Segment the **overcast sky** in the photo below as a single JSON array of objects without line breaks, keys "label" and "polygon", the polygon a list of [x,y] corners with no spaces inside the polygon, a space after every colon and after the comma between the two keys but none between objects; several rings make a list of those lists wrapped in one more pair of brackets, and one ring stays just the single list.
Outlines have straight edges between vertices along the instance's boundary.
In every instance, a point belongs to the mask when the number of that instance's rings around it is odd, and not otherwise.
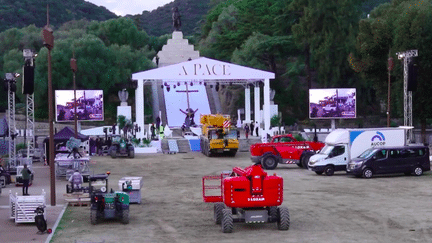
[{"label": "overcast sky", "polygon": [[120,16],[124,16],[128,14],[134,15],[139,14],[146,10],[151,11],[157,8],[166,4],[175,1],[173,0],[85,0],[92,3],[98,6],[103,6],[112,12]]}]

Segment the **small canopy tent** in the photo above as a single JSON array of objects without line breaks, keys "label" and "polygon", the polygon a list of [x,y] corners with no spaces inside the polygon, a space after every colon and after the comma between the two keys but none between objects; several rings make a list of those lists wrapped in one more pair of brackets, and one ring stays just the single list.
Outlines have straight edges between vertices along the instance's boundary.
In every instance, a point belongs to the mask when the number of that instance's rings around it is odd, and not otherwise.
[{"label": "small canopy tent", "polygon": [[[71,137],[75,137],[75,132],[72,128],[68,127],[66,127],[61,130],[58,133],[54,134],[54,147],[56,147],[56,145],[63,143],[66,145],[66,143]],[[45,148],[45,152],[47,159],[48,162],[49,160],[49,150],[48,152],[49,147],[48,145],[49,141],[49,137],[46,137],[44,140]],[[89,136],[84,135],[80,133],[77,134],[78,137],[77,138],[81,140],[83,142],[89,139]]]}]

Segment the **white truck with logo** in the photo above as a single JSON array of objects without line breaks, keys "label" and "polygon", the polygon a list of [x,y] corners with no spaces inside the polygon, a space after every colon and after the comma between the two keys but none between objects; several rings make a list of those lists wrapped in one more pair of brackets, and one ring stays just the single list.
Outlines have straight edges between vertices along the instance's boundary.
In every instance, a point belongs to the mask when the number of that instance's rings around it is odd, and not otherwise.
[{"label": "white truck with logo", "polygon": [[371,147],[382,146],[405,146],[405,133],[406,129],[402,128],[366,128],[364,129],[337,129],[331,132],[325,139],[325,146],[320,151],[320,152],[310,157],[308,164],[309,170],[316,172],[316,174],[320,175],[324,173],[328,176],[333,175],[335,171],[346,171],[346,165],[354,158],[358,156],[367,149]]}]

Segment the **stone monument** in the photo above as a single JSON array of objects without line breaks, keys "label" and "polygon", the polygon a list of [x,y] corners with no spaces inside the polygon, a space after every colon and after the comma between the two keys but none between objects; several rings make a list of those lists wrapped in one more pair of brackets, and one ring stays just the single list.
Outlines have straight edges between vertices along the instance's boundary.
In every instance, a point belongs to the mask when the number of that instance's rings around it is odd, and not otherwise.
[{"label": "stone monument", "polygon": [[125,89],[122,90],[118,92],[118,96],[121,102],[119,107],[118,105],[117,108],[117,117],[121,115],[125,116],[126,118],[127,119],[132,120],[131,106],[128,106],[127,102],[128,96],[128,91]]},{"label": "stone monument", "polygon": [[[167,66],[187,61],[196,59],[200,57],[199,51],[195,50],[193,45],[189,44],[188,39],[183,39],[183,34],[180,29],[181,27],[181,23],[180,14],[176,6],[173,10],[172,16],[173,26],[174,30],[172,34],[172,38],[167,40],[167,44],[163,46],[161,51],[158,52],[153,61],[157,66],[158,68]],[[166,115],[165,98],[163,93],[160,87],[160,83],[154,82],[152,84],[153,110],[153,117],[161,117],[164,124],[166,124]]]}]

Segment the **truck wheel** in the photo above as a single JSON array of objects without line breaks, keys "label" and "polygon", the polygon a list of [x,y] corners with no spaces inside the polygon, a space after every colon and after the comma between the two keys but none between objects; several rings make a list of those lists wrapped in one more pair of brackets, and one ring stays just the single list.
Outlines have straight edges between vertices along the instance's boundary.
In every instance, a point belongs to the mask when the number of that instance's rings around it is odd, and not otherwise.
[{"label": "truck wheel", "polygon": [[90,217],[91,219],[91,223],[92,225],[96,225],[97,223],[97,210],[95,209],[91,209]]},{"label": "truck wheel", "polygon": [[274,155],[270,154],[264,156],[261,163],[264,168],[264,169],[271,170],[272,170],[276,168],[278,163],[277,159]]},{"label": "truck wheel", "polygon": [[298,167],[303,168],[303,164],[301,162],[301,158],[296,164]]},{"label": "truck wheel", "polygon": [[222,218],[223,214],[222,216],[222,210],[225,209],[225,204],[221,202],[218,202],[214,204],[214,219],[216,224],[221,224]]},{"label": "truck wheel", "polygon": [[301,161],[303,168],[308,169],[309,167],[308,168],[308,163],[310,158],[313,154],[309,152],[304,152],[302,158],[301,156]]},{"label": "truck wheel", "polygon": [[5,187],[7,183],[6,178],[4,175],[2,176],[0,176],[0,188]]},{"label": "truck wheel", "polygon": [[278,216],[277,225],[279,230],[288,230],[290,225],[290,220],[289,211],[287,207],[282,206],[278,208]]},{"label": "truck wheel", "polygon": [[268,208],[269,222],[276,222],[278,218],[278,208],[275,206],[273,206]]},{"label": "truck wheel", "polygon": [[129,224],[129,209],[125,209],[122,211],[122,215],[121,222],[124,224]]},{"label": "truck wheel", "polygon": [[334,167],[331,165],[329,165],[325,167],[324,170],[325,174],[328,176],[332,176],[334,173]]},{"label": "truck wheel", "polygon": [[414,173],[414,175],[419,176],[421,176],[423,174],[423,170],[420,166],[416,166],[413,171]]},{"label": "truck wheel", "polygon": [[222,210],[222,220],[221,224],[222,232],[225,233],[232,233],[233,229],[233,220],[232,209],[228,208]]},{"label": "truck wheel", "polygon": [[370,168],[366,168],[362,171],[364,172],[362,173],[364,178],[368,178],[366,179],[372,178],[373,174],[372,170]]}]

